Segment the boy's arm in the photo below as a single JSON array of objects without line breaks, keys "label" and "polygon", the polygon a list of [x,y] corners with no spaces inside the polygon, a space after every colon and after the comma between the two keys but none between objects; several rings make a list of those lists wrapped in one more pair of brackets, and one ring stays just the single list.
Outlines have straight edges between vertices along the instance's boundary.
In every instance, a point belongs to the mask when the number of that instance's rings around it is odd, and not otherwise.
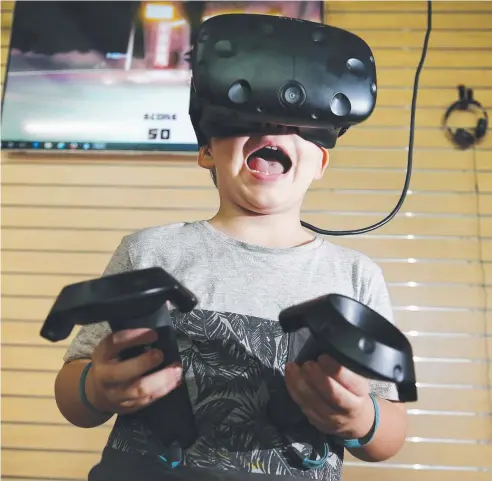
[{"label": "boy's arm", "polygon": [[100,426],[109,420],[112,416],[112,414],[99,413],[94,410],[89,410],[82,401],[79,395],[79,385],[81,376],[84,369],[90,360],[88,359],[78,359],[63,365],[56,378],[55,385],[55,397],[58,409],[67,421],[76,426],[86,428],[90,428]]},{"label": "boy's arm", "polygon": [[[108,323],[103,322],[82,326],[70,344],[64,356],[64,363],[57,375],[55,382],[55,400],[60,413],[72,424],[79,427],[88,428],[96,427],[105,423],[111,418],[112,414],[97,413],[95,409],[89,409],[81,399],[81,381],[84,369],[91,360],[94,350],[98,345],[111,331]],[[90,397],[92,369],[89,369],[84,386],[85,396]]]},{"label": "boy's arm", "polygon": [[[111,415],[99,414],[88,409],[83,403],[80,397],[80,381],[84,368],[91,359],[94,350],[101,340],[105,338],[111,331],[108,323],[103,322],[82,326],[79,330],[69,346],[64,356],[64,362],[55,380],[55,399],[60,413],[71,423],[80,427],[96,427],[110,419]],[[125,237],[124,237],[111,258],[103,274],[105,276],[124,272],[132,269],[131,261]],[[92,376],[89,369],[88,377]]]}]

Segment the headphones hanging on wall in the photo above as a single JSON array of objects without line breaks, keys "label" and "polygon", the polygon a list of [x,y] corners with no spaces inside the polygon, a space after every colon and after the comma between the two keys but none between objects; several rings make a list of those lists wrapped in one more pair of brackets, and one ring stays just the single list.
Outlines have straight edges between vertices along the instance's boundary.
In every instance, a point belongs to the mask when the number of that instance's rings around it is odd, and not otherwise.
[{"label": "headphones hanging on wall", "polygon": [[[477,100],[473,99],[473,90],[462,85],[458,85],[459,96],[459,100],[450,105],[446,111],[443,118],[443,126],[448,132],[452,140],[459,148],[464,150],[474,145],[486,136],[488,125],[488,114],[485,109]],[[458,111],[474,111],[482,115],[474,128],[460,128],[453,129],[447,125],[448,120],[452,113]]]}]

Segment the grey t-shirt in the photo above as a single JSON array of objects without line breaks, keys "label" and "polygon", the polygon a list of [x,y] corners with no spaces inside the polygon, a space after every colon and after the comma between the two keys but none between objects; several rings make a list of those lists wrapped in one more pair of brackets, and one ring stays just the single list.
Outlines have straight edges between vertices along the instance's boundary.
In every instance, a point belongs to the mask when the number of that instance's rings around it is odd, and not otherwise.
[{"label": "grey t-shirt", "polygon": [[[219,470],[244,470],[250,472],[274,474],[288,474],[315,479],[336,481],[340,479],[344,447],[336,442],[331,443],[329,460],[324,467],[307,471],[298,470],[287,463],[283,449],[287,442],[265,416],[269,385],[274,373],[282,373],[288,356],[289,344],[277,320],[281,309],[330,293],[340,293],[362,302],[393,322],[392,308],[382,271],[373,261],[359,252],[335,245],[322,237],[317,237],[308,244],[291,248],[269,248],[244,243],[217,230],[206,221],[179,223],[144,229],[124,237],[112,257],[103,275],[156,266],[162,267],[195,294],[200,302],[190,314],[171,310],[173,324],[179,337],[179,346],[191,399],[199,431],[198,441],[184,453],[184,465],[194,467],[213,467]],[[108,441],[107,449],[144,454],[152,432],[133,418],[118,416]],[[82,327],[69,347],[64,359],[68,362],[75,359],[91,357],[93,349],[111,330],[106,322]],[[399,400],[393,384],[370,381],[372,392],[385,399]],[[297,442],[297,447],[304,452],[309,447]]]}]

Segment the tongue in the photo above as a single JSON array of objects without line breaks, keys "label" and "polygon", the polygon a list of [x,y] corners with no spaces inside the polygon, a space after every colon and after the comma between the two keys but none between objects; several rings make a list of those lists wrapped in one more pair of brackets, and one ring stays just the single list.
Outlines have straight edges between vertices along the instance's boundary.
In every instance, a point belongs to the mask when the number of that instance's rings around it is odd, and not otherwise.
[{"label": "tongue", "polygon": [[275,160],[268,161],[264,159],[257,157],[253,157],[249,160],[248,164],[251,169],[259,172],[263,174],[283,174],[283,165],[279,162]]}]

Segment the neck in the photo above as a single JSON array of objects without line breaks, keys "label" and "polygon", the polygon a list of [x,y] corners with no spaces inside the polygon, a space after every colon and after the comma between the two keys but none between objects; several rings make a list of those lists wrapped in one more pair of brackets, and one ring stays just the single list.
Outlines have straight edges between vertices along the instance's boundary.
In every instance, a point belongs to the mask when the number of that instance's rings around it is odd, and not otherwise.
[{"label": "neck", "polygon": [[215,216],[209,220],[210,224],[215,228],[234,238],[243,242],[273,248],[285,248],[299,246],[310,242],[316,237],[311,233],[306,231],[300,223],[300,213],[289,212],[263,215],[250,212],[239,212],[221,207]]}]

